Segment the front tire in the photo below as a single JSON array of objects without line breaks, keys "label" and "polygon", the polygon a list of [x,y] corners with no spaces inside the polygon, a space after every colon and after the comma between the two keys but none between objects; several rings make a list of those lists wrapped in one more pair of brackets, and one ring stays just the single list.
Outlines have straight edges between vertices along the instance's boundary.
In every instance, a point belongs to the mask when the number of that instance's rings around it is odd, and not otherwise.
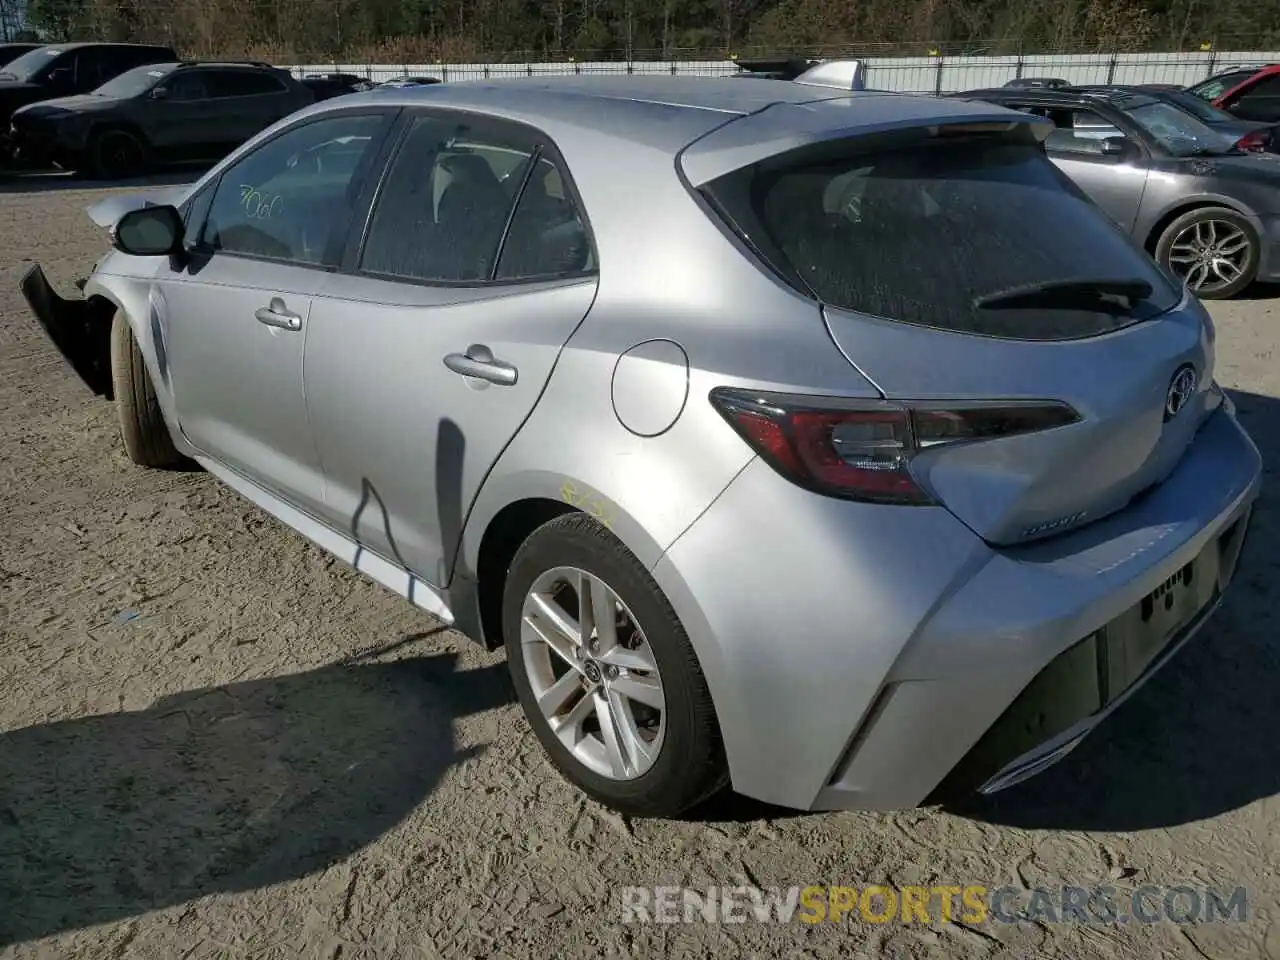
[{"label": "front tire", "polygon": [[1206,207],[1191,210],[1172,221],[1161,234],[1156,247],[1156,259],[1168,271],[1183,281],[1196,296],[1203,300],[1229,299],[1244,291],[1255,279],[1259,266],[1261,249],[1259,239],[1251,223],[1239,213],[1226,207]]},{"label": "front tire", "polygon": [[693,648],[672,607],[645,568],[615,536],[584,514],[571,514],[554,519],[536,530],[518,550],[508,573],[503,600],[503,631],[509,666],[523,710],[550,759],[563,776],[600,803],[628,815],[674,817],[720,790],[728,783],[727,766],[711,696]]},{"label": "front tire", "polygon": [[108,129],[93,136],[87,151],[87,172],[93,177],[101,179],[120,179],[139,176],[146,172],[147,151],[145,145],[139,137],[127,130]]},{"label": "front tire", "polygon": [[162,413],[140,349],[124,312],[117,309],[112,320],[110,350],[113,391],[122,440],[126,453],[135,464],[147,467],[162,467],[176,465],[183,459],[174,446]]}]

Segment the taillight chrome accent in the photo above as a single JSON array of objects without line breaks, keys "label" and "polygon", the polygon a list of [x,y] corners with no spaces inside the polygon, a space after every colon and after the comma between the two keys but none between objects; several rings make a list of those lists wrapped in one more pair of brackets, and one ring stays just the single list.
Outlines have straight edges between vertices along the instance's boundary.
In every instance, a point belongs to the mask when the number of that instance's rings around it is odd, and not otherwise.
[{"label": "taillight chrome accent", "polygon": [[776,471],[801,486],[828,495],[860,501],[909,505],[933,505],[937,501],[913,478],[909,464],[917,453],[940,446],[1003,438],[1068,425],[1081,419],[1069,405],[1056,401],[927,401],[902,403],[889,401],[789,395],[721,387],[711,390],[710,401],[733,428]]}]

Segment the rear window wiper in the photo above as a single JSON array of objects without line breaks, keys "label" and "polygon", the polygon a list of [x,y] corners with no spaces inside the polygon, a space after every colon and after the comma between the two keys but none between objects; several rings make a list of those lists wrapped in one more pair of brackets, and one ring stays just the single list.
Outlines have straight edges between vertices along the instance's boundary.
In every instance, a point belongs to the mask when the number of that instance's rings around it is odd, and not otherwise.
[{"label": "rear window wiper", "polygon": [[973,306],[978,309],[1058,308],[1062,309],[1103,308],[1129,310],[1138,302],[1149,298],[1153,292],[1152,284],[1140,278],[1050,281],[1016,287],[979,296],[973,300]]}]

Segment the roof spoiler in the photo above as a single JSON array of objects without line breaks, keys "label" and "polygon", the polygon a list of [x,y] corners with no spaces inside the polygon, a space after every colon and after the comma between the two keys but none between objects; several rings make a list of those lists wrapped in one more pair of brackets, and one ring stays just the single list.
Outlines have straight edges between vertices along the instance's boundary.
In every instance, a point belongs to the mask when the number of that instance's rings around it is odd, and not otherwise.
[{"label": "roof spoiler", "polygon": [[794,82],[816,86],[845,90],[860,91],[866,89],[866,66],[864,61],[856,59],[836,59],[819,62],[795,78]]},{"label": "roof spoiler", "polygon": [[796,57],[789,58],[738,60],[739,76],[745,75],[769,77],[817,86],[846,90],[865,90],[866,67],[864,61],[852,59],[815,60]]}]

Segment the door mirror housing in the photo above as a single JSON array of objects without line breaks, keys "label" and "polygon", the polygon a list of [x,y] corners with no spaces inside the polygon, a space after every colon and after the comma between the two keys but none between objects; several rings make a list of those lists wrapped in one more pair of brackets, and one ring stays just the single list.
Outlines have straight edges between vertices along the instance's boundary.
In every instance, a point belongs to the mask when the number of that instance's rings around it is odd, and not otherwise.
[{"label": "door mirror housing", "polygon": [[47,76],[47,82],[50,86],[57,87],[66,87],[70,85],[73,79],[73,72],[71,68],[67,67],[60,67],[51,70]]},{"label": "door mirror housing", "polygon": [[152,89],[150,93],[150,97],[157,100],[169,98],[170,93],[168,88],[164,86],[157,86]]},{"label": "door mirror housing", "polygon": [[1100,141],[1100,151],[1103,156],[1120,157],[1127,156],[1130,152],[1130,146],[1128,141],[1122,137],[1108,137]]},{"label": "door mirror housing", "polygon": [[175,207],[168,205],[153,205],[130,211],[122,216],[111,230],[111,241],[115,249],[127,254],[137,256],[159,256],[179,254],[182,250],[184,227],[181,216]]},{"label": "door mirror housing", "polygon": [[1123,158],[1132,155],[1132,146],[1124,136],[1099,138],[1076,136],[1070,129],[1057,129],[1050,133],[1044,143],[1046,151],[1057,154],[1099,158]]}]

